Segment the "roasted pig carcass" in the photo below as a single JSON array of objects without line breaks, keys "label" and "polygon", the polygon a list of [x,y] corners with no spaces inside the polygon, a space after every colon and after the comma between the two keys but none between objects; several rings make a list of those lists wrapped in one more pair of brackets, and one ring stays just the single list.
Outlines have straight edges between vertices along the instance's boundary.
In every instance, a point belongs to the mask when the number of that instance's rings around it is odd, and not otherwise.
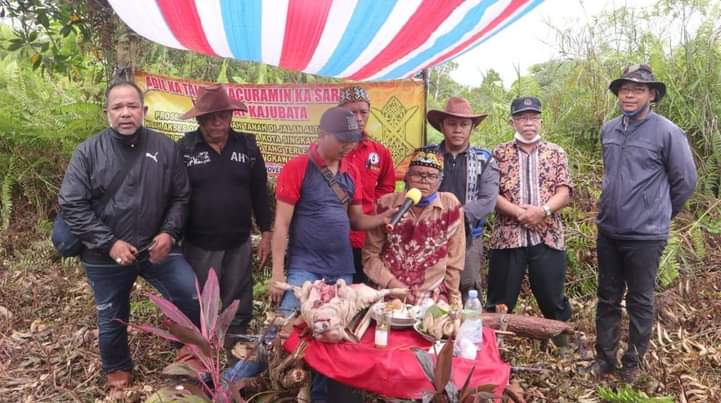
[{"label": "roasted pig carcass", "polygon": [[323,342],[336,343],[344,340],[357,341],[347,332],[346,328],[358,313],[388,295],[401,296],[408,294],[408,290],[402,288],[377,290],[364,284],[356,284],[348,285],[342,279],[333,284],[326,284],[323,280],[318,280],[312,283],[308,281],[301,287],[292,286],[286,283],[274,283],[277,287],[287,290],[291,290],[300,301],[301,315],[303,319],[309,327],[314,338]]}]

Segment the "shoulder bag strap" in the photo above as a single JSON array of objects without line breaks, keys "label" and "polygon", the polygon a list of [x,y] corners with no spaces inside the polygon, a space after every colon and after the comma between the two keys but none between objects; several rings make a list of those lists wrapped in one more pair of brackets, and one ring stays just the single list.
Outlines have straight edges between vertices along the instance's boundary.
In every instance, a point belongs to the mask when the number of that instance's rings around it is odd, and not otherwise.
[{"label": "shoulder bag strap", "polygon": [[320,170],[322,176],[326,182],[336,195],[340,203],[347,209],[350,203],[350,198],[348,194],[340,185],[335,179],[334,175],[327,166],[322,167],[317,164],[313,157],[309,151],[308,157],[313,164]]}]

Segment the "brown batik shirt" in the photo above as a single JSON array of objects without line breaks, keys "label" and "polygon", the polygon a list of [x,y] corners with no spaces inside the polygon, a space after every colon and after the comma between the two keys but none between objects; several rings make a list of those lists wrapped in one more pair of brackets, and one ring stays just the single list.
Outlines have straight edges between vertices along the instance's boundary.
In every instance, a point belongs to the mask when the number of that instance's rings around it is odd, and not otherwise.
[{"label": "brown batik shirt", "polygon": [[[518,146],[516,141],[507,142],[496,147],[494,154],[500,174],[499,195],[504,197],[513,204],[528,204],[541,207],[546,204],[555,194],[560,186],[567,186],[571,191],[572,185],[569,173],[566,153],[560,146],[541,140],[530,153],[526,153]],[[565,246],[562,221],[559,213],[555,212],[538,225],[530,228],[522,225],[514,218],[500,213],[496,215],[489,246],[492,249],[505,249],[532,246],[543,243],[554,249],[564,250]]]}]

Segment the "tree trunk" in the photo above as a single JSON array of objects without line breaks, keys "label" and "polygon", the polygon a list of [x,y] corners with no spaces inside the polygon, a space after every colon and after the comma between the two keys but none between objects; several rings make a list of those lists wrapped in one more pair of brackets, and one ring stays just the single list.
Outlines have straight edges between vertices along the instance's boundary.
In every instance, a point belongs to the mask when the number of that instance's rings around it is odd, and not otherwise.
[{"label": "tree trunk", "polygon": [[521,315],[494,313],[482,313],[483,325],[490,328],[500,330],[506,330],[514,332],[516,335],[538,339],[547,339],[562,333],[573,333],[573,325],[567,322],[559,321],[536,317]]}]

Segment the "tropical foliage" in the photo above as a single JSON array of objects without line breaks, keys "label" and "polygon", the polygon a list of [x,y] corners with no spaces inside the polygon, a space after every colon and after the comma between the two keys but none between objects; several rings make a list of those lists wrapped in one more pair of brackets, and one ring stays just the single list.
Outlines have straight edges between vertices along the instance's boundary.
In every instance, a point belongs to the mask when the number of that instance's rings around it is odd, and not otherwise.
[{"label": "tropical foliage", "polygon": [[[239,302],[237,299],[220,314],[220,288],[215,270],[211,267],[202,291],[196,277],[196,287],[200,309],[200,329],[170,301],[160,296],[153,294],[146,295],[153,302],[167,318],[165,329],[148,324],[131,324],[131,326],[150,333],[170,341],[182,343],[191,351],[193,356],[200,364],[197,368],[182,362],[171,363],[162,371],[169,375],[183,375],[198,380],[213,402],[230,402],[232,397],[237,403],[244,402],[237,390],[230,384],[222,380],[223,364],[221,356],[227,331],[237,311]],[[205,398],[204,394],[200,394],[199,398]]]}]

